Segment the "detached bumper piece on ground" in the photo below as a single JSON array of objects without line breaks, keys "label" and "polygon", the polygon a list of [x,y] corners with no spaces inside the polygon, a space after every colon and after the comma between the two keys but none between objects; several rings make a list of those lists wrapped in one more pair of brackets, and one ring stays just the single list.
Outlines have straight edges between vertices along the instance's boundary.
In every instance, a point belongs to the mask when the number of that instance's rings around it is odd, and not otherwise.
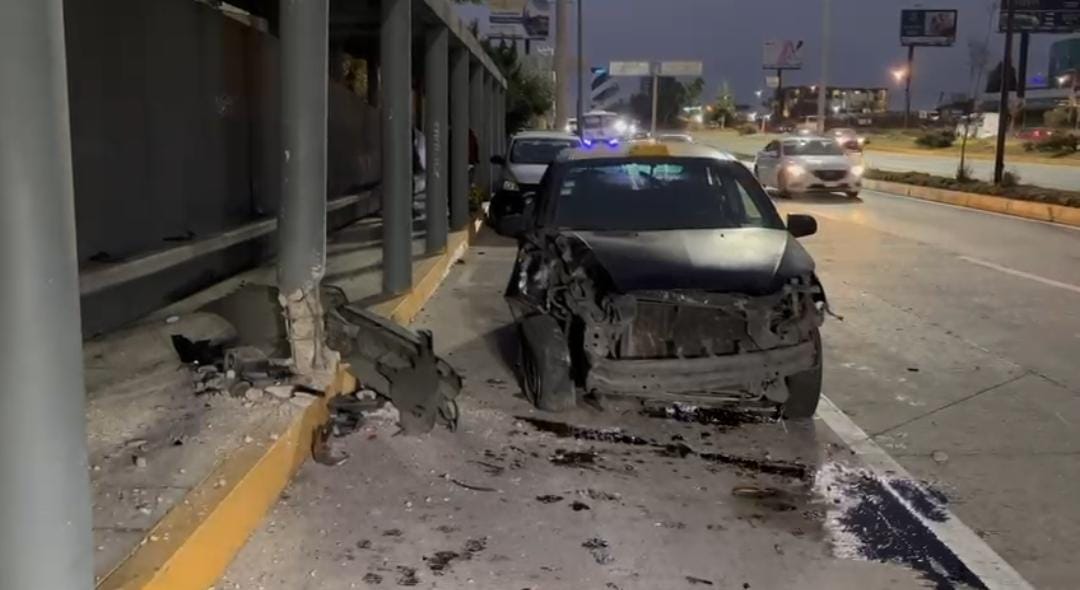
[{"label": "detached bumper piece on ground", "polygon": [[327,333],[330,346],[341,354],[342,359],[349,364],[350,370],[363,385],[390,399],[400,412],[400,423],[404,433],[415,434],[430,431],[438,421],[452,430],[457,427],[458,409],[455,400],[462,387],[462,379],[452,367],[434,354],[431,331],[413,331],[402,327],[388,319],[353,305],[344,304],[335,308],[327,314]]}]

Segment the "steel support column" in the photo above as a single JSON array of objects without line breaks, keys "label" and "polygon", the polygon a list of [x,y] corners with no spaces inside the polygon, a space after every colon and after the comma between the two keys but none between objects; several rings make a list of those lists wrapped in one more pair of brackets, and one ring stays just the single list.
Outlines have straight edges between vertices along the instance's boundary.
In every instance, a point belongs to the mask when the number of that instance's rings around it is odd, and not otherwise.
[{"label": "steel support column", "polygon": [[94,585],[85,414],[71,145],[70,140],[63,7],[62,0],[7,0],[0,3],[0,274],[0,323],[0,447],[0,586],[6,588],[90,590]]},{"label": "steel support column", "polygon": [[470,85],[469,74],[470,52],[465,48],[455,48],[451,54],[450,91],[451,120],[450,175],[450,228],[456,231],[464,228],[468,222],[469,210],[469,180],[468,176],[469,156]]},{"label": "steel support column", "polygon": [[424,129],[426,148],[426,252],[431,253],[442,251],[447,243],[448,209],[447,147],[448,143],[448,47],[449,31],[442,25],[427,31],[425,42],[425,92]]},{"label": "steel support column", "polygon": [[279,223],[277,276],[279,292],[286,310],[287,331],[290,339],[295,370],[304,375],[326,368],[323,362],[322,308],[319,299],[319,285],[325,273],[327,174],[328,0],[296,0],[280,3],[281,74],[282,192],[278,216]]},{"label": "steel support column", "polygon": [[412,121],[411,81],[412,63],[412,21],[411,0],[381,0],[380,52],[382,131],[382,185],[381,189],[383,233],[383,293],[397,294],[410,290],[412,282],[411,235],[412,171]]}]

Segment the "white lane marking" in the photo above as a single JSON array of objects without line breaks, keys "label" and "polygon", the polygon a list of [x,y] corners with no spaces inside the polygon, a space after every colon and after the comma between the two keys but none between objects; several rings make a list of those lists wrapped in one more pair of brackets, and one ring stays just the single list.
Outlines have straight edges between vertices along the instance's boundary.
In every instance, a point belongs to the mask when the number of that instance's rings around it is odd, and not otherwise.
[{"label": "white lane marking", "polygon": [[[916,518],[944,543],[990,590],[1032,590],[1032,586],[1013,568],[949,510],[945,510],[947,517],[942,523],[926,519],[903,498],[886,486],[907,509]],[[899,477],[914,481],[910,473],[879,446],[829,399],[823,395],[816,414],[863,462],[880,479]]]},{"label": "white lane marking", "polygon": [[988,261],[966,256],[959,256],[960,259],[974,264],[989,268],[1008,274],[1044,284],[1050,286],[1068,290],[1080,294],[1080,286],[1058,281],[997,264]]}]

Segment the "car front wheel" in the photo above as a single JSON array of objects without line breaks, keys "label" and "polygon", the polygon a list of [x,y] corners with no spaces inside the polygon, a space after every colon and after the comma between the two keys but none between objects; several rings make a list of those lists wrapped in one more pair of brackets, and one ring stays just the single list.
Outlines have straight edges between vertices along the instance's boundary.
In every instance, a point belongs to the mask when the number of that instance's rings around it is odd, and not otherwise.
[{"label": "car front wheel", "polygon": [[538,409],[553,412],[560,412],[572,409],[576,406],[576,393],[571,374],[571,360],[565,336],[555,320],[547,315],[536,315],[524,319],[520,325],[520,354],[519,358],[521,385],[526,396]]},{"label": "car front wheel", "polygon": [[815,328],[812,337],[817,357],[815,367],[803,372],[792,375],[786,378],[786,382],[789,392],[788,400],[781,406],[781,414],[788,419],[807,419],[813,417],[821,397],[823,370],[823,353],[819,329]]}]

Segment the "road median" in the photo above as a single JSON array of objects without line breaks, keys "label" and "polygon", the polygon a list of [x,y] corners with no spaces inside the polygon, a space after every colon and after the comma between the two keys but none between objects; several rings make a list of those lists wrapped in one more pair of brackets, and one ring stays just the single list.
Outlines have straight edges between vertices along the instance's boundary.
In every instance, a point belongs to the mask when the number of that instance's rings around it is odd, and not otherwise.
[{"label": "road median", "polygon": [[877,191],[948,204],[1042,221],[1057,223],[1076,227],[1080,227],[1080,208],[1052,203],[981,194],[868,178],[863,181],[864,188]]}]

